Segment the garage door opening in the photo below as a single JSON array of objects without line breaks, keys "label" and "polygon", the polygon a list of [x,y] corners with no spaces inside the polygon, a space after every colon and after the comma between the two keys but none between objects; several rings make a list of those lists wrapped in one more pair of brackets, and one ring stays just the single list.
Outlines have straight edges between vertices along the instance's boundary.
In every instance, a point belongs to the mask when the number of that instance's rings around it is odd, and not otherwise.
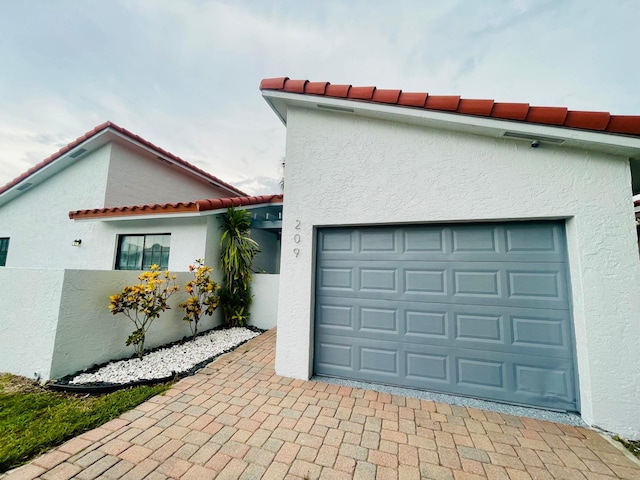
[{"label": "garage door opening", "polygon": [[318,230],[316,268],[314,374],[406,387],[557,410],[578,411],[573,333],[570,306],[564,222],[530,222],[325,228]]}]

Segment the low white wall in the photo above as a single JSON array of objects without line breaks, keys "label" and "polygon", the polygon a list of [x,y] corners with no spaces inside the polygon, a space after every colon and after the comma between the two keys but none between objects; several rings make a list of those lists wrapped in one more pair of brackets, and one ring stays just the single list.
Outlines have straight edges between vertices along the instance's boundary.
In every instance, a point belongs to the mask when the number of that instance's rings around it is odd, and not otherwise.
[{"label": "low white wall", "polygon": [[[124,286],[136,283],[139,272],[109,271],[66,270],[60,304],[60,313],[55,340],[50,377],[57,378],[110,360],[130,357],[134,352],[133,346],[125,347],[125,341],[134,329],[133,323],[123,314],[114,315],[108,310],[109,296],[120,292]],[[191,334],[189,327],[182,319],[184,313],[177,305],[186,299],[186,292],[178,291],[168,300],[171,308],[155,320],[147,335],[145,348],[152,348],[178,340]],[[199,322],[199,331],[204,331],[220,324],[220,312],[216,311],[213,317],[206,317]],[[176,273],[178,285],[183,286],[192,277],[188,272]]]},{"label": "low white wall", "polygon": [[253,301],[250,310],[250,317],[249,324],[262,329],[270,329],[275,327],[277,323],[278,297],[279,285],[279,275],[275,274],[254,274],[252,283]]},{"label": "low white wall", "polygon": [[53,353],[60,302],[64,279],[64,269],[44,269],[0,268],[0,298],[2,329],[3,333],[0,337],[0,372],[6,372],[32,378],[39,376],[43,379],[50,379],[51,359]]}]

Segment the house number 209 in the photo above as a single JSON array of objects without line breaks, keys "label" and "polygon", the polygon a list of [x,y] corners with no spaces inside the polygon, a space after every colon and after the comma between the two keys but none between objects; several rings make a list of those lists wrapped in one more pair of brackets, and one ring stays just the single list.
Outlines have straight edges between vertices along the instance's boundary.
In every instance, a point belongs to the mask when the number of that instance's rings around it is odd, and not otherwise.
[{"label": "house number 209", "polygon": [[[294,243],[299,244],[301,241],[301,237],[299,233],[295,233],[293,237]],[[301,224],[300,220],[296,220],[295,223],[295,230],[300,230],[300,224]],[[293,252],[296,258],[297,257],[299,256],[300,250],[299,248],[295,248],[294,247]]]}]

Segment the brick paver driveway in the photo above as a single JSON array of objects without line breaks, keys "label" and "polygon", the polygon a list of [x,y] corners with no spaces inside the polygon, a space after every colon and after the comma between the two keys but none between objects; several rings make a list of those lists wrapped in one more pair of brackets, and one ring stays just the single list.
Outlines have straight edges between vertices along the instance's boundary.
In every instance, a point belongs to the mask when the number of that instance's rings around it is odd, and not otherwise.
[{"label": "brick paver driveway", "polygon": [[291,380],[274,375],[275,331],[270,331],[217,360],[194,376],[182,380],[164,395],[155,397],[119,418],[74,439],[5,476],[3,480],[24,478],[65,479],[123,478],[130,479],[298,479],[441,479],[472,480],[486,478],[500,480],[540,479],[640,479],[640,467],[598,434],[591,430],[399,396],[308,381]]}]

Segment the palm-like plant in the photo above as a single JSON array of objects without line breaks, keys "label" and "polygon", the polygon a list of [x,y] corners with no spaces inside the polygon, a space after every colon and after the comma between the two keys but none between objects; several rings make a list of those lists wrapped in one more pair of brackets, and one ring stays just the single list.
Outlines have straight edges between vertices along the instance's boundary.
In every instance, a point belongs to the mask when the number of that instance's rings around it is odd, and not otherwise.
[{"label": "palm-like plant", "polygon": [[252,267],[255,256],[260,251],[257,242],[250,238],[250,231],[251,225],[249,212],[245,210],[236,210],[230,207],[223,216],[223,220],[221,240],[221,268],[223,272],[223,284],[219,294],[226,327],[239,326],[244,326],[247,319],[252,297],[251,290]]}]

